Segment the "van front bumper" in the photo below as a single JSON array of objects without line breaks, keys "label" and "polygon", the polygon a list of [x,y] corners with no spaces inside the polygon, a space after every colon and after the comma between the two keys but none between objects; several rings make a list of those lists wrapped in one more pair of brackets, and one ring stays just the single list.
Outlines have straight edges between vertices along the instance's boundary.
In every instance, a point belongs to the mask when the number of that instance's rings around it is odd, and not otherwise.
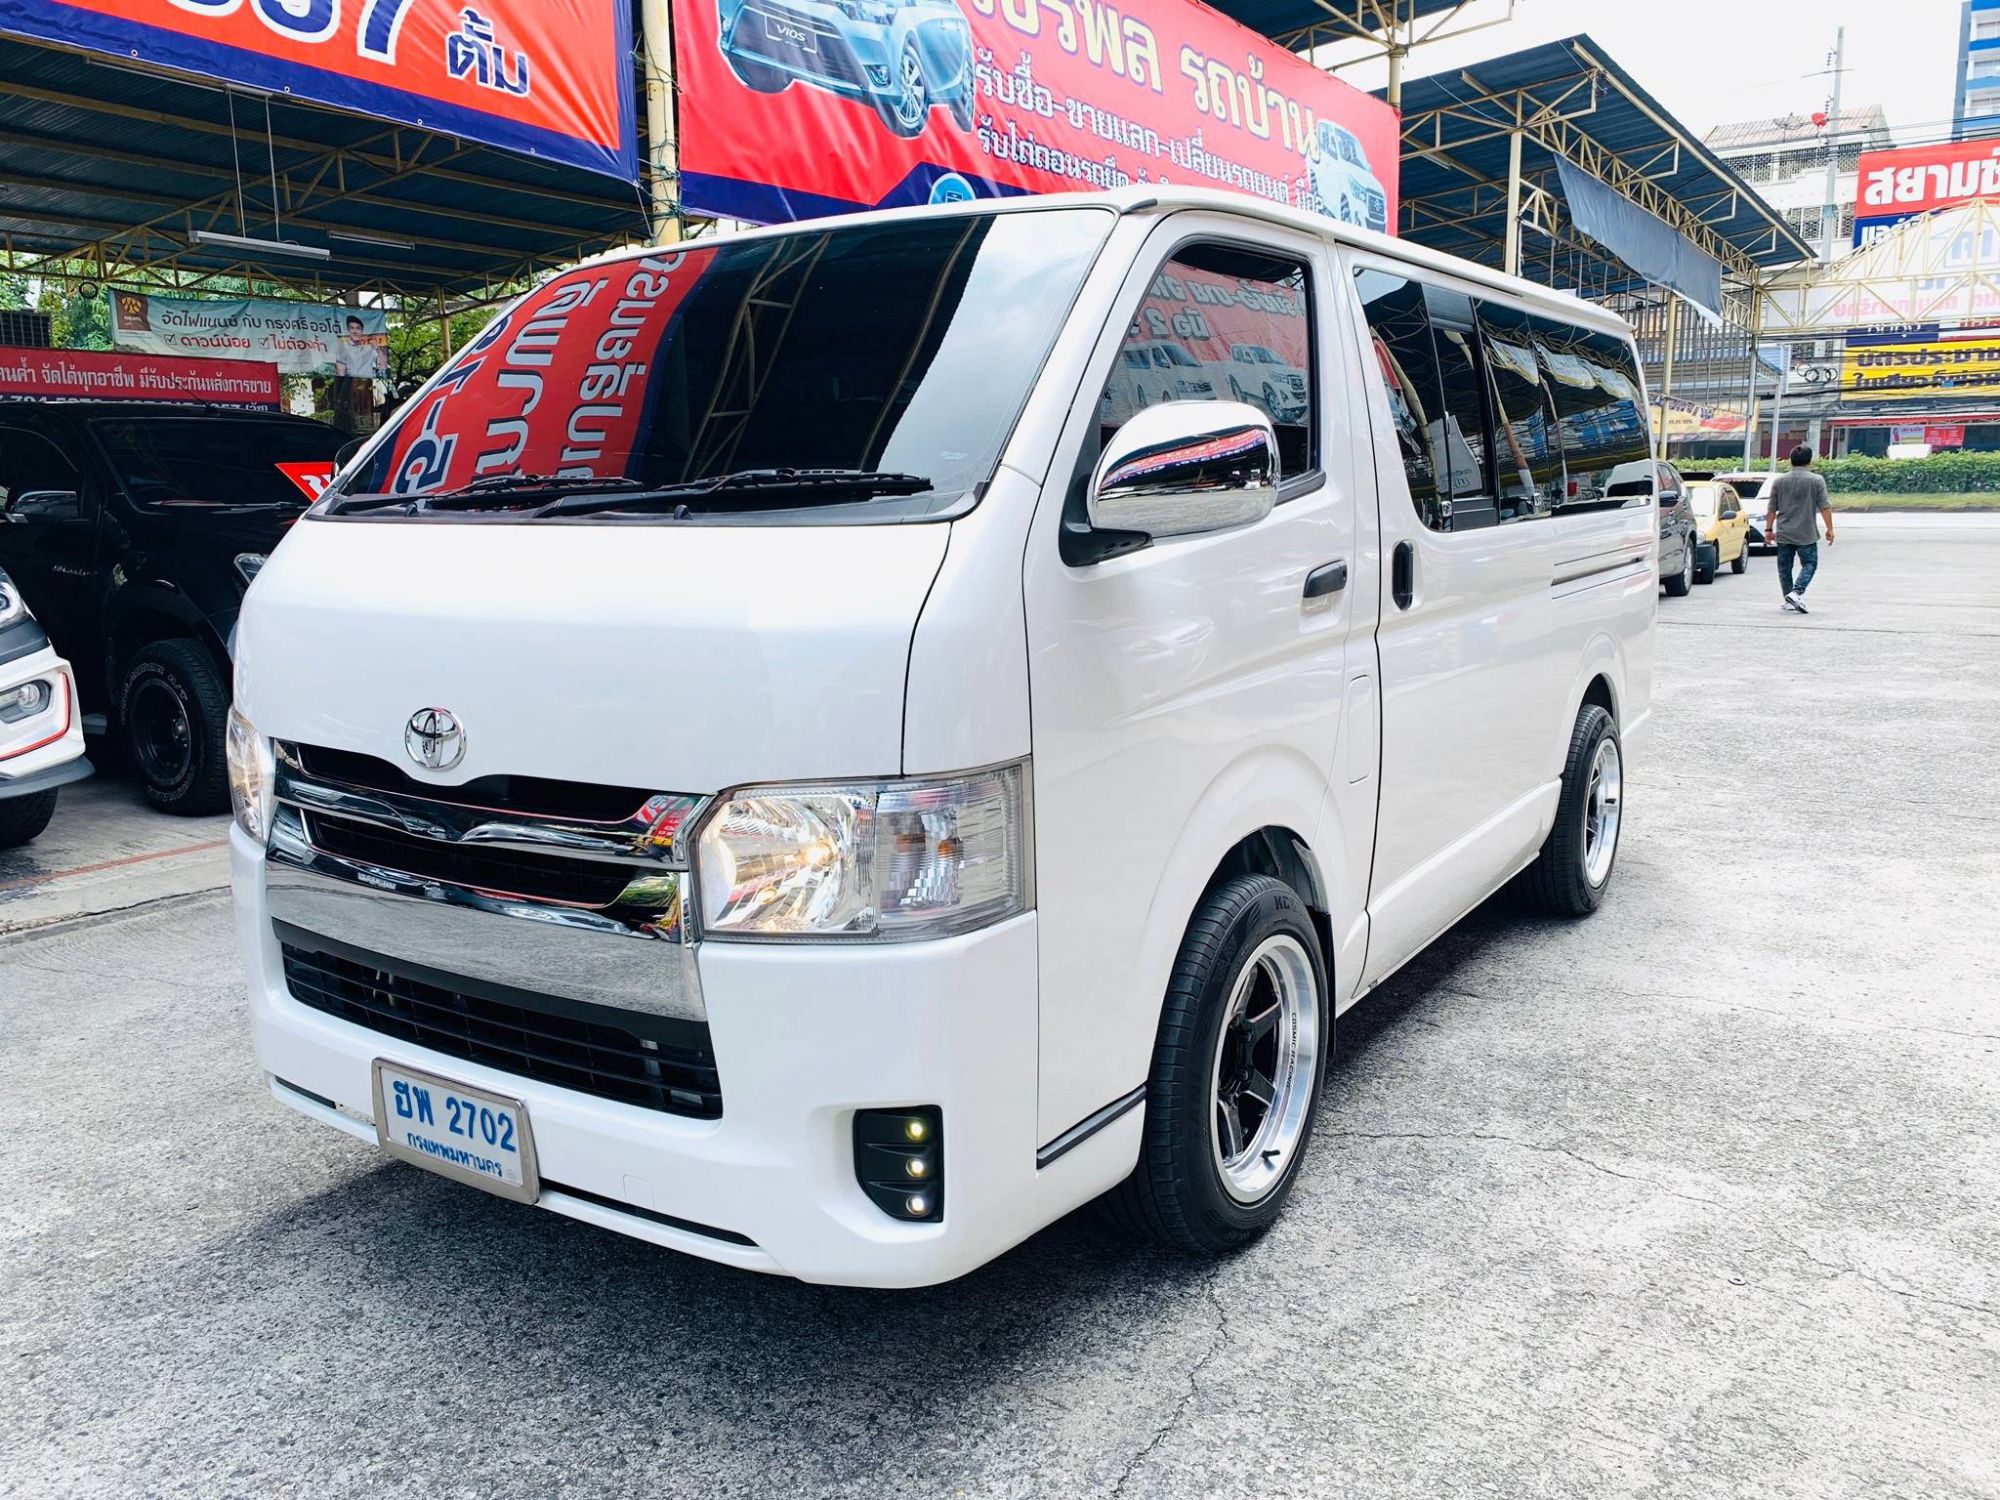
[{"label": "van front bumper", "polygon": [[28,795],[89,777],[93,769],[84,758],[85,744],[80,709],[70,667],[50,646],[41,647],[0,664],[0,694],[8,694],[32,682],[46,682],[52,689],[47,707],[11,722],[0,721],[0,799]]},{"label": "van front bumper", "polygon": [[[282,1103],[373,1144],[372,1063],[380,1057],[521,1100],[527,1108],[544,1188],[539,1206],[710,1259],[813,1281],[888,1287],[926,1285],[964,1274],[1111,1185],[1136,1153],[1138,1109],[1104,1132],[1096,1144],[1037,1169],[1037,940],[1033,913],[957,939],[911,944],[702,944],[697,960],[723,1102],[720,1119],[700,1120],[602,1099],[430,1051],[301,1005],[289,993],[266,899],[264,851],[237,828],[230,838],[239,936],[247,961],[257,1055]],[[864,1195],[855,1177],[851,1121],[857,1109],[929,1106],[942,1109],[944,1218],[931,1225],[894,1221]]]}]

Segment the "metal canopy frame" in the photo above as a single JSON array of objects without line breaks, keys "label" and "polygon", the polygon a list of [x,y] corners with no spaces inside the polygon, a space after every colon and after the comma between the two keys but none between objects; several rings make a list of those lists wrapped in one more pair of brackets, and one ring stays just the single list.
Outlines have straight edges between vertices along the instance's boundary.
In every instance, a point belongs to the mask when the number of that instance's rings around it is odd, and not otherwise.
[{"label": "metal canopy frame", "polygon": [[1523,263],[1522,220],[1549,238],[1551,254],[1569,257],[1581,284],[1595,277],[1599,294],[1632,286],[1638,278],[1608,251],[1577,231],[1564,208],[1555,160],[1565,158],[1675,229],[1741,281],[1756,281],[1772,268],[1811,258],[1812,251],[1757,194],[1584,35],[1451,72],[1410,81],[1404,90],[1402,233],[1418,242],[1518,272]]},{"label": "metal canopy frame", "polygon": [[[39,43],[0,39],[0,268],[46,277],[142,284],[195,292],[224,277],[266,282],[321,301],[374,292],[413,304],[486,301],[505,285],[645,235],[646,210],[634,184],[503,152],[454,137]],[[268,237],[279,222],[285,239],[327,249],[327,260],[308,260],[189,241],[193,230]]]}]

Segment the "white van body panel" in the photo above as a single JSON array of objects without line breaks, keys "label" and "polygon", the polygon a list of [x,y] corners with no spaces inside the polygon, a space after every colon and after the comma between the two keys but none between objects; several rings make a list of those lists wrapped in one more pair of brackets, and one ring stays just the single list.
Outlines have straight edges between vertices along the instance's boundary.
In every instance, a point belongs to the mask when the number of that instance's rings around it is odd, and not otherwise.
[{"label": "white van body panel", "polygon": [[[1230,215],[1189,213],[1164,216],[1135,254],[1049,476],[1025,564],[1033,722],[1042,990],[1040,1133],[1049,1139],[1146,1080],[1159,1007],[1191,913],[1219,863],[1235,843],[1270,827],[1309,847],[1321,824],[1341,727],[1353,604],[1345,590],[1324,613],[1301,609],[1305,575],[1323,564],[1353,558],[1356,535],[1353,454],[1363,448],[1333,381],[1320,390],[1324,483],[1249,528],[1167,541],[1081,569],[1065,565],[1057,548],[1068,471],[1098,413],[1090,396],[1110,378],[1121,335],[1163,261],[1187,239],[1244,240],[1244,224]],[[1269,230],[1255,237],[1259,248],[1306,257],[1320,304],[1330,295],[1324,241]],[[1341,931],[1365,902],[1364,887],[1328,892]],[[1350,356],[1322,345],[1328,369]]]},{"label": "white van body panel", "polygon": [[706,794],[751,780],[881,776],[898,770],[911,630],[945,554],[949,527],[385,524],[364,520],[307,521],[274,553],[244,605],[236,661],[237,694],[264,733],[305,743],[337,746],[405,765],[404,731],[412,712],[447,706],[465,727],[465,759],[451,771],[422,773],[441,786],[499,773]]}]

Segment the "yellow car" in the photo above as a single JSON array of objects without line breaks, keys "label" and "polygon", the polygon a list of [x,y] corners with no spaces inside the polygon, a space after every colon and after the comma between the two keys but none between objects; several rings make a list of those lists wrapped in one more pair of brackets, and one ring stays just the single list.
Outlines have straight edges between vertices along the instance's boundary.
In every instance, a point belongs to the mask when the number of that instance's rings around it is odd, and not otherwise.
[{"label": "yellow car", "polygon": [[1715,545],[1712,555],[1704,550],[1698,554],[1695,582],[1704,584],[1711,583],[1722,565],[1726,563],[1735,574],[1743,574],[1747,569],[1749,524],[1737,491],[1732,485],[1717,481],[1698,481],[1687,484],[1687,497],[1693,510],[1701,538]]}]

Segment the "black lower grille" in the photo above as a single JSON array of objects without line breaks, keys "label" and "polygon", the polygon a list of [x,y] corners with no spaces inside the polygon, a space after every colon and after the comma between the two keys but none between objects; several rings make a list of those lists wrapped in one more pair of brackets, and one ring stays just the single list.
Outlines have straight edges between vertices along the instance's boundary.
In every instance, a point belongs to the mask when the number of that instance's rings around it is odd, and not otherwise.
[{"label": "black lower grille", "polygon": [[451,843],[323,814],[310,816],[309,835],[313,846],[327,853],[392,870],[467,887],[543,901],[598,908],[613,904],[637,871],[611,863],[492,847]]},{"label": "black lower grille", "polygon": [[481,986],[333,944],[279,923],[280,945],[288,989],[297,1002],[339,1019],[450,1056],[597,1097],[696,1118],[720,1118],[723,1098],[705,1023],[632,1012],[492,986]]}]

